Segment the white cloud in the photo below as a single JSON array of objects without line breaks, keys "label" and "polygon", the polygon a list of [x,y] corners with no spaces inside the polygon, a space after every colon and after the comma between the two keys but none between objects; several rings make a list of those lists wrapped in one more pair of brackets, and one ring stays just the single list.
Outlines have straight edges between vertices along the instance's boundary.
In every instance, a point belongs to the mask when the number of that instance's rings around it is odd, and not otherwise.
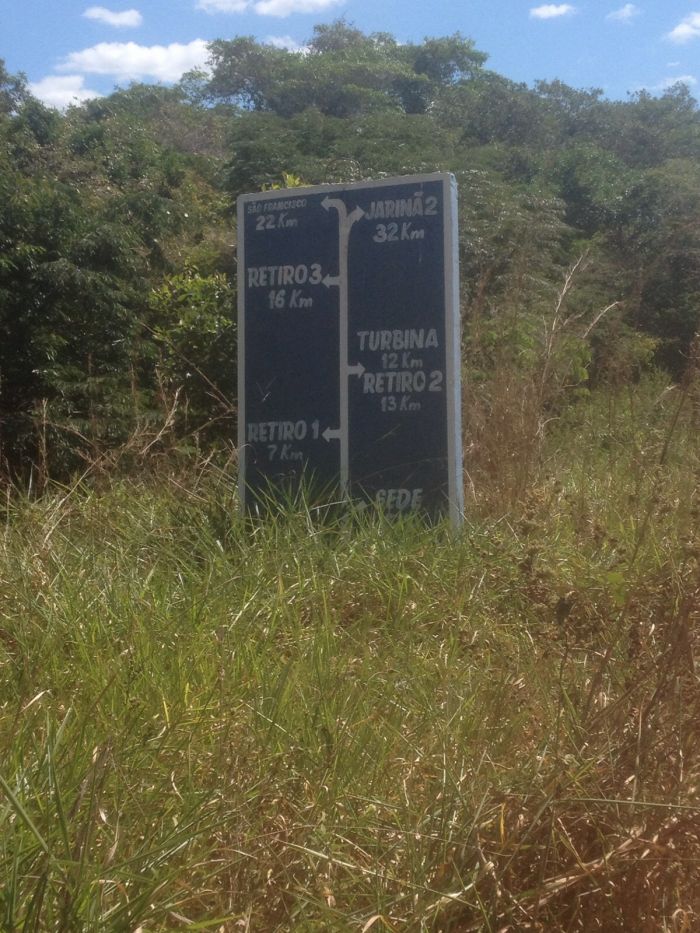
[{"label": "white cloud", "polygon": [[683,44],[696,38],[700,37],[700,12],[693,12],[687,16],[668,34],[667,38],[676,43]]},{"label": "white cloud", "polygon": [[268,36],[265,40],[266,44],[270,45],[278,49],[284,49],[288,51],[297,53],[299,52],[306,53],[308,50],[308,46],[301,45],[290,36]]},{"label": "white cloud", "polygon": [[629,22],[641,13],[641,9],[632,3],[626,3],[623,7],[610,13],[606,17],[606,19],[614,21]]},{"label": "white cloud", "polygon": [[295,13],[315,13],[338,4],[342,0],[257,0],[253,6],[255,12],[261,15],[279,17],[283,18]]},{"label": "white cloud", "polygon": [[635,91],[645,91],[655,93],[662,93],[668,90],[678,84],[685,84],[688,88],[692,88],[698,85],[698,79],[693,75],[685,74],[687,75],[672,76],[666,77],[657,84],[653,85],[645,85],[641,84],[636,86]]},{"label": "white cloud", "polygon": [[675,77],[669,77],[663,80],[659,86],[659,90],[665,90],[672,87],[677,84],[681,83],[686,85],[692,87],[698,84],[698,79],[691,75],[682,75]]},{"label": "white cloud", "polygon": [[167,82],[177,81],[186,71],[204,67],[209,55],[206,40],[197,39],[185,45],[176,43],[165,46],[143,46],[133,42],[123,43],[101,43],[78,52],[71,53],[59,66],[60,71],[80,72],[111,75],[119,79],[134,79],[153,78]]},{"label": "white cloud", "polygon": [[102,96],[100,92],[84,87],[85,78],[81,75],[66,75],[64,76],[49,76],[37,82],[30,83],[29,90],[34,96],[49,106],[59,109],[64,109],[70,105],[86,100]]},{"label": "white cloud", "polygon": [[137,27],[141,25],[143,21],[143,17],[139,11],[135,9],[131,9],[119,12],[113,11],[100,6],[92,6],[85,10],[83,17],[101,22],[116,28],[133,27]]},{"label": "white cloud", "polygon": [[237,13],[244,12],[250,5],[250,0],[198,0],[195,7],[211,14],[216,13]]},{"label": "white cloud", "polygon": [[530,10],[530,17],[538,19],[548,19],[560,17],[575,13],[575,7],[570,4],[545,4],[531,9]]},{"label": "white cloud", "polygon": [[284,18],[295,13],[315,13],[340,3],[343,0],[197,0],[196,7],[208,13],[240,13],[250,9],[260,15]]}]

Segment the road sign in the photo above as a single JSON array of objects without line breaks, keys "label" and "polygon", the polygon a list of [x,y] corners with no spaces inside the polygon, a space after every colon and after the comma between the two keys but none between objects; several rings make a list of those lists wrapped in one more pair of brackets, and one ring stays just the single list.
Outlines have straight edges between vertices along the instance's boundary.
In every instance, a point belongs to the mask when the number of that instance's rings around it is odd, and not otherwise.
[{"label": "road sign", "polygon": [[301,482],[362,504],[373,504],[390,514],[420,512],[436,517],[447,513],[456,526],[462,517],[459,321],[455,180],[448,174],[430,174],[354,184],[278,190],[241,196],[238,201],[239,382],[239,450],[241,499],[246,508]]}]

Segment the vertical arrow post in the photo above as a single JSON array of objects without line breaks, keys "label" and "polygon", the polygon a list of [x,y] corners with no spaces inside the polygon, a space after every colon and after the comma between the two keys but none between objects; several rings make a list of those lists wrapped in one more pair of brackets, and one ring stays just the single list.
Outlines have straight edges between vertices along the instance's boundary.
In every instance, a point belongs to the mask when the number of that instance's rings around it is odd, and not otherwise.
[{"label": "vertical arrow post", "polygon": [[328,285],[339,285],[339,350],[340,372],[340,410],[339,429],[340,451],[340,496],[347,497],[349,493],[349,364],[348,356],[349,350],[349,294],[348,271],[349,238],[351,229],[354,223],[364,216],[364,212],[360,206],[349,212],[343,200],[326,196],[321,203],[325,210],[335,209],[338,213],[339,221],[339,274],[337,280],[329,280]]}]

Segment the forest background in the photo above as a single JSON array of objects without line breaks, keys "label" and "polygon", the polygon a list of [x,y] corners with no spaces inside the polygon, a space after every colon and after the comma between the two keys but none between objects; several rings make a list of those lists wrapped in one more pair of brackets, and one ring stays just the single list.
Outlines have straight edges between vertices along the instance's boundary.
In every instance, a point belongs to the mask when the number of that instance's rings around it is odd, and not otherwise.
[{"label": "forest background", "polygon": [[[605,382],[618,387],[654,365],[677,377],[685,370],[700,315],[700,114],[687,86],[678,84],[657,97],[642,91],[622,103],[551,80],[527,88],[486,69],[486,56],[460,35],[401,45],[389,34],[367,35],[343,21],[317,27],[305,52],[290,52],[243,37],[211,43],[211,71],[186,75],[174,88],[137,84],[59,113],[32,97],[23,78],[0,71],[0,461],[4,474],[39,485],[102,461],[127,467],[139,451],[230,448],[236,415],[235,200],[239,194],[272,186],[339,182],[431,171],[451,171],[458,179],[464,366],[472,401],[466,408],[467,447],[489,459],[480,430],[500,405],[492,390],[494,373],[516,380],[540,427],[560,407]],[[490,438],[495,457],[500,439]]]}]

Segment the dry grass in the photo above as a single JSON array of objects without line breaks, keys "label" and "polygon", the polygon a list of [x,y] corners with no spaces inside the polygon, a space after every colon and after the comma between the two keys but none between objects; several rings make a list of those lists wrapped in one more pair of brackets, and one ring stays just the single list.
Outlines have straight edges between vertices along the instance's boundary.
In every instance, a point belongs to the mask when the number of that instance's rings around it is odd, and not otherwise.
[{"label": "dry grass", "polygon": [[698,675],[700,460],[689,413],[678,409],[679,394],[653,384],[608,404],[595,398],[577,407],[550,437],[520,501],[504,512],[488,513],[502,493],[486,488],[462,536],[411,522],[390,525],[368,520],[315,526],[301,510],[252,529],[237,520],[232,478],[212,466],[139,482],[102,479],[99,490],[82,485],[34,500],[6,497],[0,543],[0,925],[7,930],[399,930],[692,931],[700,921],[700,698]]}]

